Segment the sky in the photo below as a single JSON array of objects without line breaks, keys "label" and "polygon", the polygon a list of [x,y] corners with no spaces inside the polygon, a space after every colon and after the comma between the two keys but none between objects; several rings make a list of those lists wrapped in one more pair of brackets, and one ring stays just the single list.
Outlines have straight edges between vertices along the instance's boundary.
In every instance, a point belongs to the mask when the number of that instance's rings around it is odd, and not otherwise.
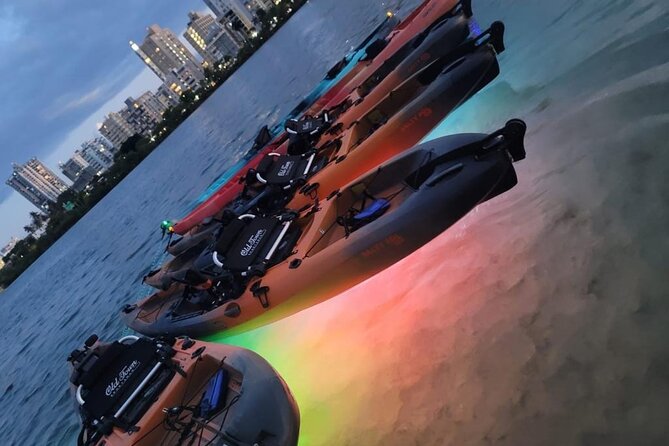
[{"label": "sky", "polygon": [[67,160],[83,141],[98,136],[96,124],[108,113],[120,109],[128,96],[138,96],[146,90],[158,88],[159,80],[129,48],[128,40],[143,41],[148,26],[154,23],[170,28],[180,36],[188,22],[187,11],[206,9],[202,0],[118,0],[110,1],[58,0],[1,0],[0,5],[0,85],[4,91],[0,105],[0,248],[13,236],[24,237],[23,228],[29,221],[29,212],[37,209],[4,183],[11,173],[11,162],[23,163],[35,155],[58,173],[58,162]]}]

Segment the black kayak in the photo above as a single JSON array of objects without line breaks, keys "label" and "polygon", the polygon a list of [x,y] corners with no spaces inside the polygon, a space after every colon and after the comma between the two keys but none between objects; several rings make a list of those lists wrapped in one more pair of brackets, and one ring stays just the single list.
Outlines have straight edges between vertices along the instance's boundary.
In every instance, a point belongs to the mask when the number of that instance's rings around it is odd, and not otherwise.
[{"label": "black kayak", "polygon": [[164,445],[296,446],[299,432],[299,409],[285,382],[265,360],[249,350],[227,345],[202,342],[183,337],[153,339],[128,336],[111,343],[103,343],[94,335],[87,340],[83,348],[72,351],[68,359],[71,365],[71,390],[82,424],[78,445],[116,446],[121,445],[151,446]]}]

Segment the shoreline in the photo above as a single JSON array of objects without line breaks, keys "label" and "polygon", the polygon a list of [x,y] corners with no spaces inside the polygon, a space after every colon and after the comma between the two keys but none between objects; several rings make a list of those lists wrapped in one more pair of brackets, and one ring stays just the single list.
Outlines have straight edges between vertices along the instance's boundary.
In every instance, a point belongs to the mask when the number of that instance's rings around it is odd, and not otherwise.
[{"label": "shoreline", "polygon": [[[114,164],[91,184],[91,190],[75,194],[69,190],[63,193],[50,211],[49,220],[40,237],[36,238],[30,234],[17,243],[14,249],[4,257],[6,264],[0,271],[0,292],[7,288],[17,279],[56,242],[104,198],[128,175],[137,167],[194,112],[269,41],[309,0],[290,0],[290,6],[287,1],[270,9],[260,22],[262,29],[255,40],[241,49],[231,65],[223,69],[217,70],[205,69],[205,78],[200,89],[195,92],[191,91],[184,92],[178,105],[166,111],[161,122],[156,126],[157,136],[149,138],[136,135],[128,139],[121,147],[115,157]],[[76,207],[68,211],[63,207],[68,203],[73,203]],[[272,22],[273,17],[277,18],[276,23]]]}]

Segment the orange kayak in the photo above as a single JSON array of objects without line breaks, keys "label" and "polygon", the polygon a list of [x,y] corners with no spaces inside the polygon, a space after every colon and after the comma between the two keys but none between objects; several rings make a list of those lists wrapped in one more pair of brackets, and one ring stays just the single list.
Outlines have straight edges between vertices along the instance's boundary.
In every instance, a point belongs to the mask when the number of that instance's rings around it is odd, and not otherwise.
[{"label": "orange kayak", "polygon": [[299,429],[299,413],[297,405],[287,386],[275,370],[263,359],[251,351],[236,347],[191,340],[187,338],[155,340],[130,336],[112,343],[99,343],[96,336],[91,336],[82,349],[74,350],[68,359],[71,364],[71,387],[82,422],[78,445],[116,446],[135,445],[140,446],[193,444],[291,446],[297,445]]},{"label": "orange kayak", "polygon": [[296,215],[286,214],[276,217],[243,216],[226,226],[217,240],[203,252],[183,281],[123,309],[121,316],[129,328],[150,336],[180,333],[195,335],[222,332],[232,335],[270,323],[328,299],[372,276],[424,245],[451,226],[478,205],[514,187],[518,180],[512,163],[525,157],[524,143],[525,123],[513,119],[503,128],[490,135],[473,134],[453,135],[425,143],[405,152],[340,188],[335,194]]}]

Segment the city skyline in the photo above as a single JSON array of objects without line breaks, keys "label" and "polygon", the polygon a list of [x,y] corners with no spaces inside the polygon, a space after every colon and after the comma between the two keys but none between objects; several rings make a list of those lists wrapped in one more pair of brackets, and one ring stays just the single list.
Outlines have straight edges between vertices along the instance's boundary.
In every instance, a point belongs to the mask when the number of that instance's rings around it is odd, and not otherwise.
[{"label": "city skyline", "polygon": [[[109,84],[102,82],[90,91],[62,106],[65,110],[55,110],[58,106],[58,100],[68,95],[74,97],[74,93],[60,89],[61,96],[55,98],[48,108],[52,113],[73,111],[69,124],[47,135],[32,136],[32,144],[7,144],[10,149],[0,159],[0,173],[8,177],[11,171],[3,170],[11,162],[23,162],[28,158],[37,157],[54,171],[59,162],[66,162],[73,154],[76,147],[85,141],[99,136],[96,124],[101,123],[106,116],[122,107],[125,101],[147,90],[155,91],[161,82],[152,72],[142,66],[128,49],[127,41],[141,37],[152,23],[160,23],[161,27],[172,29],[177,36],[185,32],[189,11],[197,11],[205,14],[210,13],[201,0],[194,0],[186,2],[168,1],[160,8],[143,1],[133,3],[132,18],[143,20],[142,26],[137,27],[134,20],[120,31],[98,42],[117,55],[115,68],[122,72],[125,85],[118,78]],[[24,236],[22,228],[29,219],[30,203],[11,191],[8,186],[0,190],[0,213],[11,216],[0,225],[0,244],[4,244],[12,235]],[[25,28],[28,21],[21,21],[21,10],[15,5],[0,7],[0,25],[18,23],[0,32],[0,53],[28,35]],[[119,54],[116,46],[123,37],[128,37],[121,49],[126,55]],[[153,16],[140,17],[139,11],[155,11]],[[85,111],[94,109],[78,119]],[[94,13],[102,21],[106,18]],[[29,149],[37,145],[41,150]],[[104,56],[104,52],[99,50],[98,55]],[[14,138],[18,142],[24,138]],[[179,39],[182,44],[187,40]],[[129,2],[122,2],[129,7]]]}]

